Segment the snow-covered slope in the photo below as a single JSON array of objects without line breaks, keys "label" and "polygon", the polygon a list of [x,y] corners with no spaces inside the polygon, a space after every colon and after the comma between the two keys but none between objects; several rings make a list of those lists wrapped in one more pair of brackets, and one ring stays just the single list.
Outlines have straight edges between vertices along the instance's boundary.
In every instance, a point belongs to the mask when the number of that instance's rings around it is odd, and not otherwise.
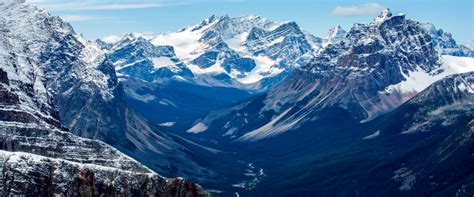
[{"label": "snow-covered slope", "polygon": [[[173,62],[179,65],[180,69],[189,71],[184,73],[172,72],[167,76],[160,78],[171,78],[188,81],[200,85],[236,87],[246,89],[266,89],[280,81],[284,77],[276,77],[283,73],[288,74],[295,68],[305,64],[321,47],[321,40],[300,29],[296,23],[292,22],[275,23],[264,18],[252,15],[235,18],[231,18],[227,16],[212,16],[197,25],[185,28],[178,32],[161,34],[156,36],[136,36],[134,40],[138,40],[145,45],[149,45],[148,41],[156,47],[170,46],[176,55],[173,54]],[[131,61],[136,59],[116,52],[131,48],[123,43],[137,42],[129,39],[135,34],[127,34],[121,41],[115,42],[110,46],[104,42],[99,41],[105,50],[114,56],[113,60],[118,72],[122,73],[122,69],[133,64],[137,67],[144,63]],[[153,56],[145,54],[147,61],[152,62]],[[167,66],[158,61],[157,66],[161,68]],[[140,78],[147,78],[144,73]],[[136,55],[136,51],[130,55]]]},{"label": "snow-covered slope", "polygon": [[453,74],[464,73],[474,71],[474,58],[468,57],[461,57],[455,56],[443,55],[440,59],[441,63],[440,67],[432,73],[427,73],[421,70],[417,70],[408,72],[405,76],[405,80],[399,83],[388,86],[384,91],[388,93],[395,91],[405,94],[415,93],[420,92],[433,83],[449,75]]},{"label": "snow-covered slope", "polygon": [[430,36],[421,23],[406,19],[404,14],[394,15],[387,9],[381,15],[368,25],[362,24],[355,24],[341,42],[329,45],[309,64],[303,67],[280,85],[263,95],[234,107],[213,112],[204,118],[196,121],[195,125],[187,131],[195,133],[197,127],[200,135],[210,135],[216,138],[227,138],[245,141],[254,141],[277,135],[289,130],[296,129],[308,122],[316,120],[326,109],[339,108],[346,110],[356,120],[364,122],[370,120],[399,106],[435,81],[450,74],[473,71],[472,59],[467,57],[439,56]]}]

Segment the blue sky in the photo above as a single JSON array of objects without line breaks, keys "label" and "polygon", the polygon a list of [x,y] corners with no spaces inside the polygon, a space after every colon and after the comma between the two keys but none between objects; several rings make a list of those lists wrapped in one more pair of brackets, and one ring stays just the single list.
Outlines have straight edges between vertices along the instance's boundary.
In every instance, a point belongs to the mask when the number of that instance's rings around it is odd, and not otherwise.
[{"label": "blue sky", "polygon": [[317,36],[322,37],[326,36],[328,29],[338,24],[348,30],[356,22],[368,23],[376,16],[380,9],[387,7],[394,13],[404,12],[408,18],[424,22],[434,23],[437,27],[453,34],[456,40],[461,43],[466,43],[470,40],[474,40],[474,0],[396,0],[378,1],[344,0],[153,0],[104,0],[100,1],[86,0],[26,0],[30,2],[44,8],[53,14],[61,16],[66,20],[72,23],[77,32],[83,33],[89,39],[101,38],[108,35],[122,35],[127,32],[152,32],[157,33],[177,31],[187,26],[193,25],[212,15],[227,15],[234,17],[251,14],[256,14],[274,21],[295,21],[304,29]]}]

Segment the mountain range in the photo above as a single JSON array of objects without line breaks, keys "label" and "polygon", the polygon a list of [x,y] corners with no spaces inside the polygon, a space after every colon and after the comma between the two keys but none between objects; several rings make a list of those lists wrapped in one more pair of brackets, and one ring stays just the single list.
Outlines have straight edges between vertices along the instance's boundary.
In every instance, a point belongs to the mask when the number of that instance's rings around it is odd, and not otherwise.
[{"label": "mountain range", "polygon": [[[126,97],[129,103],[140,113],[157,125],[165,125],[166,129],[180,131],[184,129],[195,120],[210,111],[220,109],[237,103],[257,94],[262,93],[273,88],[321,53],[328,45],[337,44],[343,40],[348,33],[338,25],[331,29],[326,37],[320,38],[314,36],[303,30],[295,22],[282,22],[276,23],[262,17],[253,15],[232,18],[226,16],[212,16],[193,26],[187,27],[177,32],[154,35],[150,34],[130,33],[118,40],[107,43],[101,40],[96,41],[106,52],[112,61],[121,80],[125,85]],[[437,54],[455,56],[472,57],[472,50],[462,45],[458,45],[451,35],[428,23],[424,23],[419,26],[431,36]],[[444,74],[420,86],[425,87]],[[401,99],[395,106],[406,100]],[[458,71],[448,71],[452,74]],[[217,97],[212,95],[222,95]],[[154,114],[164,114],[159,116]]]},{"label": "mountain range", "polygon": [[[114,65],[121,80],[125,86],[126,94],[130,104],[139,112],[154,123],[160,125],[172,125],[172,130],[182,130],[193,121],[207,112],[234,104],[273,87],[285,78],[296,68],[306,63],[321,49],[322,45],[330,42],[337,41],[339,34],[330,35],[324,40],[316,37],[304,31],[294,22],[286,22],[276,23],[264,18],[254,15],[232,18],[225,16],[212,16],[204,20],[199,24],[185,28],[177,32],[161,34],[155,36],[136,33],[130,33],[115,42],[110,43],[100,40],[96,41],[107,53]],[[158,114],[168,112],[162,116],[148,116],[148,114]],[[222,95],[219,98],[213,95]]]},{"label": "mountain range", "polygon": [[176,32],[152,35],[130,33],[113,42],[86,40],[67,22],[23,1],[9,0],[0,3],[0,141],[1,195],[26,195],[34,193],[41,195],[157,195],[161,196],[256,195],[286,196],[290,195],[355,196],[363,195],[468,196],[474,193],[473,151],[474,83],[474,52],[468,47],[457,44],[452,35],[430,24],[407,19],[404,14],[393,15],[388,8],[368,24],[356,24],[347,31],[337,25],[322,39],[303,30],[294,22],[276,22],[254,15],[232,18],[228,16],[212,16],[195,25]]},{"label": "mountain range", "polygon": [[[170,79],[188,81],[199,85],[233,87],[244,89],[268,89],[271,85],[268,81],[282,73],[304,64],[321,48],[322,40],[304,31],[294,22],[288,22],[276,23],[258,16],[251,15],[235,18],[227,16],[211,16],[195,26],[188,27],[177,32],[161,34],[154,36],[149,36],[132,33],[126,35],[121,39],[113,43],[107,43],[99,40],[111,56],[118,73],[136,78],[140,78],[157,83]],[[154,77],[148,76],[150,72],[141,72],[145,67],[149,68]],[[135,59],[122,55],[125,53],[134,56]],[[139,52],[140,48],[144,52]]]},{"label": "mountain range", "polygon": [[299,127],[309,121],[315,121],[327,108],[340,107],[348,111],[353,118],[361,122],[367,121],[396,108],[434,82],[448,75],[465,72],[473,71],[472,58],[449,56],[439,56],[438,51],[444,50],[437,47],[429,33],[424,30],[424,26],[418,22],[406,19],[404,15],[393,15],[387,10],[368,25],[362,24],[355,24],[341,42],[328,45],[308,64],[299,68],[292,76],[273,89],[251,100],[232,107],[218,110],[197,121],[188,132],[206,136],[214,131],[218,132],[219,137],[240,141],[254,141],[279,134]]}]

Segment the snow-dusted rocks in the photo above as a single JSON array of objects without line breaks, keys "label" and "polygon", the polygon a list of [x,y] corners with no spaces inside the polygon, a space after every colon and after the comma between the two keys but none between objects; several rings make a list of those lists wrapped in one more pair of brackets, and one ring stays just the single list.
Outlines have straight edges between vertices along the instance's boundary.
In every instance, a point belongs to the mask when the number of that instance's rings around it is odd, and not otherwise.
[{"label": "snow-dusted rocks", "polygon": [[430,34],[433,40],[433,43],[435,47],[439,54],[445,55],[460,56],[474,57],[474,53],[473,49],[468,46],[461,45],[457,43],[450,33],[446,32],[445,32],[441,29],[437,29],[433,24],[429,23],[425,23],[424,25],[423,23],[423,28]]},{"label": "snow-dusted rocks", "polygon": [[98,195],[120,195],[129,196],[143,194],[155,195],[160,196],[164,195],[175,196],[190,196],[207,195],[199,187],[186,180],[180,178],[172,179],[166,179],[150,171],[136,171],[136,169],[122,169],[100,165],[80,163],[62,159],[41,156],[29,153],[19,152],[0,151],[0,166],[3,170],[0,176],[2,195],[8,196],[13,195]]},{"label": "snow-dusted rocks", "polygon": [[468,42],[467,46],[472,50],[474,50],[474,40],[472,40]]},{"label": "snow-dusted rocks", "polygon": [[[462,104],[474,105],[474,71],[464,73],[451,75],[444,78],[440,80],[435,82],[415,97],[409,101],[409,103],[416,104],[422,102],[426,105],[425,107],[429,108],[429,106],[427,105],[436,106],[461,105]],[[466,108],[466,111],[469,111],[469,108]]]},{"label": "snow-dusted rocks", "polygon": [[341,42],[345,37],[347,34],[347,33],[340,25],[336,25],[335,27],[330,29],[328,34],[323,40],[322,46],[325,47],[329,45],[329,44],[333,44]]}]

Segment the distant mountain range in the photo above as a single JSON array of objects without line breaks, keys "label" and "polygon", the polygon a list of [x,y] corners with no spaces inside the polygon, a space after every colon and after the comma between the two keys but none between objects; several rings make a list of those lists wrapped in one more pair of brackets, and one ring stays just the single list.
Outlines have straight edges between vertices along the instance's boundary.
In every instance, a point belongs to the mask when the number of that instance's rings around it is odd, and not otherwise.
[{"label": "distant mountain range", "polygon": [[[211,16],[195,26],[185,28],[178,32],[162,34],[155,36],[140,36],[140,34],[132,33],[126,35],[120,40],[111,44],[100,40],[96,41],[106,49],[111,56],[118,73],[131,77],[144,79],[148,81],[161,82],[171,79],[188,81],[199,85],[233,87],[243,89],[264,90],[270,88],[278,75],[290,72],[294,68],[304,65],[321,47],[323,41],[304,31],[294,22],[276,23],[261,17],[254,15],[235,18]],[[332,38],[328,38],[325,42],[331,42]],[[153,70],[149,70],[144,71],[145,67]],[[143,53],[138,50],[142,49]]]},{"label": "distant mountain range", "polygon": [[[294,22],[283,22],[277,23],[259,16],[252,15],[235,18],[213,15],[196,25],[184,28],[178,32],[159,34],[150,34],[130,33],[118,40],[110,41],[97,40],[96,42],[109,54],[119,74],[156,83],[163,83],[170,80],[179,80],[206,86],[219,86],[261,91],[269,89],[285,78],[276,76],[286,76],[295,69],[307,64],[311,59],[329,45],[340,42],[348,33],[338,25],[331,29],[326,37],[319,38],[303,30]],[[468,46],[458,45],[451,35],[429,23],[424,23],[421,27],[430,34],[436,49],[441,55],[464,56],[473,57],[472,51]]]},{"label": "distant mountain range", "polygon": [[[334,32],[325,39],[317,38],[300,29],[296,23],[292,22],[275,23],[259,16],[247,16],[235,18],[211,16],[195,26],[188,27],[178,32],[149,36],[132,33],[126,35],[118,41],[111,43],[107,43],[101,40],[96,41],[106,52],[113,64],[121,80],[125,85],[125,93],[130,104],[139,112],[156,124],[171,126],[175,130],[182,130],[196,119],[210,111],[225,107],[248,98],[253,94],[262,92],[275,86],[287,76],[296,68],[306,63],[321,49],[322,45],[337,41],[343,33],[339,32]],[[164,114],[159,117],[155,114]],[[340,27],[337,31],[343,31]]]},{"label": "distant mountain range", "polygon": [[[212,16],[193,26],[185,28],[178,32],[152,35],[148,34],[130,33],[116,41],[107,43],[101,40],[96,41],[107,53],[114,65],[121,80],[125,85],[125,91],[128,101],[137,111],[155,124],[171,126],[171,130],[182,130],[196,119],[210,111],[220,109],[244,100],[253,94],[260,93],[273,88],[321,53],[330,45],[338,44],[345,39],[347,32],[338,25],[331,29],[326,37],[319,38],[304,31],[295,22],[273,22],[259,16],[251,15],[235,18],[231,18],[227,16]],[[425,31],[431,36],[436,52],[442,55],[473,57],[473,52],[465,46],[457,44],[450,34],[436,28],[431,24],[420,24],[420,31]],[[396,106],[403,103],[404,99],[399,99],[398,103],[388,104]],[[420,87],[428,86],[433,81],[428,81]],[[174,92],[174,87],[180,87],[178,92]]]}]

